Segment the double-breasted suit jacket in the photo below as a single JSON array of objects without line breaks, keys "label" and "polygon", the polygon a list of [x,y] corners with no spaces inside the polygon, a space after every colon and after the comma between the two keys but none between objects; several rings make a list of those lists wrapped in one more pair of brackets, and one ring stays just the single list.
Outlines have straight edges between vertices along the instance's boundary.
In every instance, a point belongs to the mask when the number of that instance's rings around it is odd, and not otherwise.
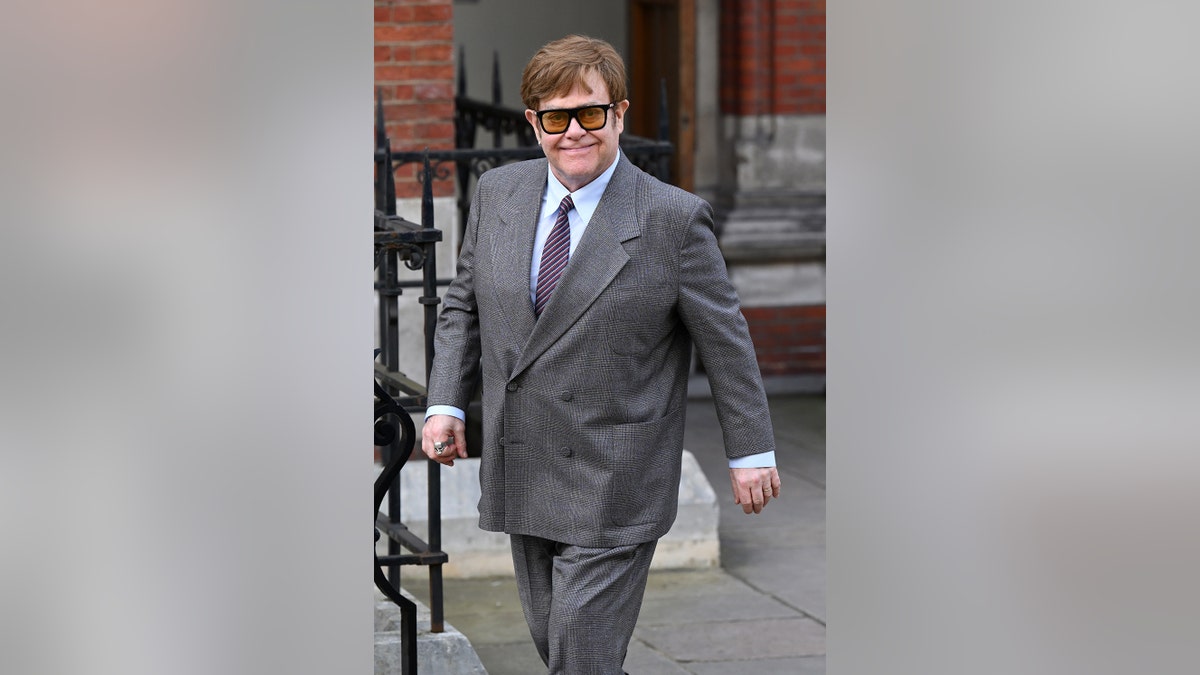
[{"label": "double-breasted suit jacket", "polygon": [[622,546],[654,540],[667,533],[676,516],[691,349],[694,344],[708,373],[729,458],[774,450],[773,434],[762,384],[747,327],[716,243],[710,206],[700,198],[661,182],[638,169],[623,155],[546,308],[535,318],[530,295],[532,250],[548,168],[545,158],[495,168],[481,176],[471,207],[456,278],[446,293],[435,336],[435,356],[429,384],[429,405],[452,405],[465,410],[482,376],[481,529],[529,535],[586,547]]}]

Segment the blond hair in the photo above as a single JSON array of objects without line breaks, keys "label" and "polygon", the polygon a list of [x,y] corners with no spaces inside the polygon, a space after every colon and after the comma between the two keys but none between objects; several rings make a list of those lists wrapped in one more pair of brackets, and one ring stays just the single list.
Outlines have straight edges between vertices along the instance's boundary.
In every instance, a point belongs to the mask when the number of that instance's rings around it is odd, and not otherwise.
[{"label": "blond hair", "polygon": [[537,110],[541,102],[553,97],[566,95],[577,83],[591,93],[585,82],[585,77],[592,72],[598,73],[607,87],[612,102],[622,101],[627,98],[625,66],[620,56],[612,45],[602,40],[579,35],[570,35],[549,43],[538,50],[524,69],[521,88],[521,99],[528,109]]}]

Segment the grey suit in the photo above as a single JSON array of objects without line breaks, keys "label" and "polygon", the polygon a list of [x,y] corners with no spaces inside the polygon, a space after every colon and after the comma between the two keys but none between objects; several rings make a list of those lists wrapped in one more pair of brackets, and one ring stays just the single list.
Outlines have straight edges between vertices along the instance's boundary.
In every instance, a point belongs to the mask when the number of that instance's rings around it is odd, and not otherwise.
[{"label": "grey suit", "polygon": [[772,427],[751,341],[714,235],[711,209],[705,201],[643,173],[623,155],[545,311],[536,319],[530,298],[530,270],[534,237],[548,168],[545,158],[504,166],[484,173],[474,196],[455,280],[446,293],[436,333],[435,358],[429,385],[429,404],[466,407],[482,375],[481,528],[588,548],[621,547],[655,541],[667,532],[675,519],[681,466],[686,392],[692,344],[707,369],[729,458],[774,450]]}]

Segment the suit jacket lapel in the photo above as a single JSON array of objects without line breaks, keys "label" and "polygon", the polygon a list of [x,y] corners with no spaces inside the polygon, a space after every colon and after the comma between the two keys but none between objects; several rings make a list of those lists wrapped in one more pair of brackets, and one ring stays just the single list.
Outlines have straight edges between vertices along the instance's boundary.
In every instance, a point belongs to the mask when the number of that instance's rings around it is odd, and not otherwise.
[{"label": "suit jacket lapel", "polygon": [[546,177],[546,163],[544,159],[530,175],[516,184],[513,192],[498,209],[498,225],[494,242],[495,298],[503,313],[516,345],[524,345],[536,325],[530,297],[530,275],[533,245]]},{"label": "suit jacket lapel", "polygon": [[[516,375],[543,353],[577,321],[630,259],[622,244],[641,234],[635,211],[636,174],[633,166],[622,154],[618,165],[574,253],[541,317],[537,319],[520,358],[512,374]],[[531,260],[531,252],[526,251],[525,262]]]}]

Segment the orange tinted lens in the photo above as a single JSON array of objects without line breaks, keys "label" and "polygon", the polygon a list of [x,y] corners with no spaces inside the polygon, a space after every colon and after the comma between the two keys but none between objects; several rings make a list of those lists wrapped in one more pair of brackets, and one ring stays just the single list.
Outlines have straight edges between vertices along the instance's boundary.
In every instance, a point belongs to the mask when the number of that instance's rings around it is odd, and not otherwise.
[{"label": "orange tinted lens", "polygon": [[543,114],[541,118],[544,130],[550,133],[557,133],[565,130],[569,124],[570,116],[569,112],[558,111],[554,111]]},{"label": "orange tinted lens", "polygon": [[581,126],[586,130],[594,130],[603,126],[606,121],[605,108],[599,107],[589,107],[578,111],[577,116]]}]

